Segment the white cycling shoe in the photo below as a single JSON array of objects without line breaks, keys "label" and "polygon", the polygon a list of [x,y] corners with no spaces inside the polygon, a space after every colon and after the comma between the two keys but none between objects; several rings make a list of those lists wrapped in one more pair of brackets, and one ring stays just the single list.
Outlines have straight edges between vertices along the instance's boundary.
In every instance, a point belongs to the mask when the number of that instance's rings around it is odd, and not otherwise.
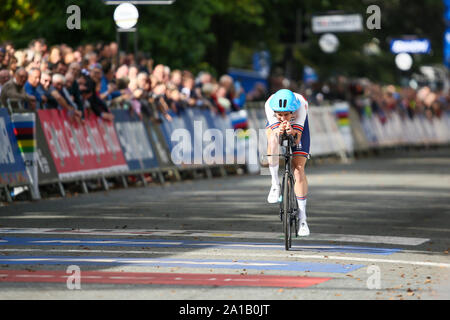
[{"label": "white cycling shoe", "polygon": [[279,202],[280,192],[280,187],[278,186],[272,186],[269,194],[267,198],[268,203],[274,204],[272,203],[277,203]]},{"label": "white cycling shoe", "polygon": [[306,221],[300,221],[299,231],[298,232],[298,236],[309,236],[310,234],[310,232]]}]

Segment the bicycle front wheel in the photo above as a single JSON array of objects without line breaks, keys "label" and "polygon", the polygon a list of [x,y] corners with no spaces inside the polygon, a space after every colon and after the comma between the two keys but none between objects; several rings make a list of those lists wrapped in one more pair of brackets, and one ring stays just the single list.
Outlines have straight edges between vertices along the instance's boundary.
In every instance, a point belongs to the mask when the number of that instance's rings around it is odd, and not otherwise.
[{"label": "bicycle front wheel", "polygon": [[284,181],[283,196],[283,224],[285,243],[285,250],[289,250],[289,249],[291,245],[291,235],[290,206],[290,188],[292,188],[289,177],[288,173],[285,173]]}]

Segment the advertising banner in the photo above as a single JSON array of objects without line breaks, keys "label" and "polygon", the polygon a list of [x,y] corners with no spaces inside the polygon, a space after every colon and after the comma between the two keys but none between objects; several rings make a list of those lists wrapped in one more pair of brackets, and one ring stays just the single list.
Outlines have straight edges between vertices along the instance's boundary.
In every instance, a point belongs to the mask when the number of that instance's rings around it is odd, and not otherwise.
[{"label": "advertising banner", "polygon": [[[444,34],[444,63],[450,70],[450,26],[448,26]],[[450,13],[450,8],[449,11]],[[450,22],[448,23],[450,24]]]},{"label": "advertising banner", "polygon": [[176,166],[181,167],[185,167],[190,165],[193,163],[192,156],[193,148],[192,141],[192,137],[191,133],[190,126],[188,127],[186,123],[185,118],[180,115],[175,114],[171,114],[172,119],[170,121],[163,117],[162,122],[160,128],[162,132],[165,142],[166,142],[170,152],[170,159]]},{"label": "advertising banner", "polygon": [[347,152],[351,153],[354,149],[352,131],[350,126],[350,122],[349,117],[350,106],[348,102],[340,102],[334,104],[334,110],[336,117],[339,130],[341,132],[343,139],[345,143],[345,148]]},{"label": "advertising banner", "polygon": [[14,129],[10,119],[7,109],[3,108],[0,108],[0,185],[21,185],[30,183],[28,177],[23,159],[20,152],[14,132]]},{"label": "advertising banner", "polygon": [[343,14],[341,15],[321,15],[312,17],[312,30],[314,33],[337,32],[359,32],[363,31],[363,19],[362,15],[358,14]]},{"label": "advertising banner", "polygon": [[424,38],[422,39],[392,39],[390,43],[390,49],[392,53],[396,54],[403,53],[422,54],[426,54],[430,53],[431,49],[431,43],[429,39]]},{"label": "advertising banner", "polygon": [[128,110],[113,110],[114,117],[114,123],[118,138],[126,161],[130,170],[133,171],[140,171],[154,168],[158,166],[158,161],[152,145],[149,139],[143,122],[136,116],[132,116]]},{"label": "advertising banner", "polygon": [[54,162],[58,175],[61,180],[66,180],[79,177],[86,177],[104,174],[120,173],[129,170],[123,155],[115,132],[107,131],[109,135],[108,137],[103,126],[101,127],[95,115],[88,115],[82,124],[72,120],[65,111],[52,109],[50,110],[39,110],[38,113],[41,123],[44,135]]},{"label": "advertising banner", "polygon": [[155,153],[160,167],[170,167],[174,166],[171,160],[170,155],[170,151],[167,143],[162,132],[159,124],[154,122],[147,118],[144,118],[144,124],[148,134],[149,139],[154,148]]},{"label": "advertising banner", "polygon": [[42,128],[41,121],[36,121],[36,141],[37,143],[36,148],[37,160],[38,180],[40,184],[51,183],[55,183],[58,179],[58,173],[55,165],[48,145]]},{"label": "advertising banner", "polygon": [[38,180],[37,159],[36,146],[36,132],[35,128],[36,116],[34,113],[20,113],[18,114],[12,114],[11,118],[14,129],[14,133],[16,137],[19,149],[23,158],[28,176],[31,183],[31,195],[34,200],[40,199],[40,196]]}]

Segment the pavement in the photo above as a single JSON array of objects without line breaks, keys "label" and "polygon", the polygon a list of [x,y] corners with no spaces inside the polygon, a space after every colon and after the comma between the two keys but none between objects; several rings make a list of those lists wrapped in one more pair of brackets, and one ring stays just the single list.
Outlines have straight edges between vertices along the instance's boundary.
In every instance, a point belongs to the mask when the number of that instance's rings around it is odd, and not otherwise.
[{"label": "pavement", "polygon": [[294,238],[292,250],[285,251],[277,205],[265,203],[270,186],[270,176],[245,175],[153,185],[145,187],[95,192],[71,197],[46,199],[36,202],[18,202],[0,207],[0,300],[93,299],[194,300],[201,302],[216,300],[237,300],[263,304],[265,300],[433,300],[450,298],[450,261],[448,253],[450,246],[450,148],[432,150],[389,152],[378,156],[354,160],[347,164],[334,163],[308,164],[306,169],[309,185],[307,211],[310,237]]}]

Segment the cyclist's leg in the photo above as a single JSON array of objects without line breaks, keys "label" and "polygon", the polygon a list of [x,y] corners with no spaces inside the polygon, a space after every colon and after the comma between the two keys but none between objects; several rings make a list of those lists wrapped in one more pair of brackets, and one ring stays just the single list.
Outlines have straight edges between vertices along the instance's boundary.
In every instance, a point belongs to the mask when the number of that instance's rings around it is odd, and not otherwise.
[{"label": "cyclist's leg", "polygon": [[309,126],[308,122],[308,118],[306,117],[304,128],[301,139],[300,144],[291,148],[294,155],[292,165],[293,163],[294,176],[296,180],[295,185],[295,191],[297,198],[299,206],[300,214],[300,220],[306,220],[306,202],[308,191],[308,184],[306,175],[305,170],[306,163],[309,156],[310,145]]},{"label": "cyclist's leg", "polygon": [[308,185],[307,178],[305,172],[305,167],[307,160],[307,155],[305,156],[297,156],[293,157],[292,164],[295,180],[295,186],[294,188],[297,199],[302,198],[306,199],[308,191]]},{"label": "cyclist's leg", "polygon": [[[272,155],[272,154],[276,155],[279,154],[279,144],[277,135],[276,135],[272,129],[268,128],[266,129],[267,143],[267,154]],[[269,166],[278,166],[279,164],[279,157],[277,156],[269,156],[268,159]]]},{"label": "cyclist's leg", "polygon": [[269,170],[272,178],[271,182],[272,184],[270,192],[268,198],[268,203],[274,203],[278,202],[278,200],[280,193],[280,184],[278,172],[279,172],[279,151],[278,138],[271,128],[267,128],[266,131],[268,145],[267,146],[267,154],[272,155],[277,155],[275,156],[268,156]]}]

